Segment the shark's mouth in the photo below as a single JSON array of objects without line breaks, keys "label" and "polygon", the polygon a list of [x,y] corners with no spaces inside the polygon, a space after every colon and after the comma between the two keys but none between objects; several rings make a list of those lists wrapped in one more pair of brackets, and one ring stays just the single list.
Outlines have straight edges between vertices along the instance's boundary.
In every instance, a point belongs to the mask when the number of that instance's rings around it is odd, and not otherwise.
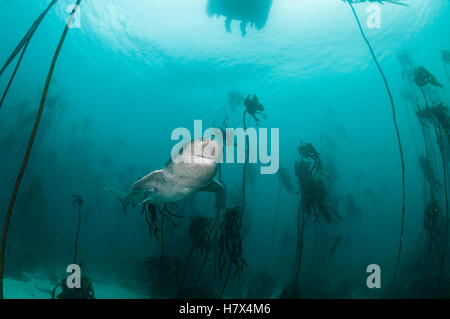
[{"label": "shark's mouth", "polygon": [[216,160],[216,157],[214,153],[212,154],[202,154],[200,157],[213,160]]},{"label": "shark's mouth", "polygon": [[222,147],[218,141],[209,138],[202,140],[198,139],[191,142],[187,144],[181,149],[180,154],[182,158],[182,162],[186,162],[190,163],[194,162],[203,163],[208,163],[211,161],[218,163],[222,161],[222,153],[223,155]]},{"label": "shark's mouth", "polygon": [[184,157],[182,161],[183,163],[196,164],[209,164],[216,163],[216,161],[214,157],[202,155],[191,155],[193,156]]},{"label": "shark's mouth", "polygon": [[220,161],[222,154],[222,147],[216,141],[212,140],[205,140],[201,143],[194,145],[190,144],[186,149],[183,149],[183,155],[187,155],[188,158],[196,158],[200,160],[203,159],[212,160],[216,162]]},{"label": "shark's mouth", "polygon": [[203,143],[202,156],[203,157],[216,161],[214,162],[218,162],[221,160],[223,149],[222,151],[222,147],[217,141],[213,140],[208,140],[210,141],[204,141]]}]

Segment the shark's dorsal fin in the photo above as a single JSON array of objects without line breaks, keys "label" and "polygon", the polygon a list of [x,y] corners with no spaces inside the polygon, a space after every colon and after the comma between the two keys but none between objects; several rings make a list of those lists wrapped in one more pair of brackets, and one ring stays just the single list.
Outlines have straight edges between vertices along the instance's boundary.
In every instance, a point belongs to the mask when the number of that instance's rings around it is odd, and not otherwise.
[{"label": "shark's dorsal fin", "polygon": [[213,181],[208,185],[202,189],[201,190],[201,191],[210,192],[218,192],[223,190],[224,188],[224,186],[219,182],[215,180],[211,180]]}]

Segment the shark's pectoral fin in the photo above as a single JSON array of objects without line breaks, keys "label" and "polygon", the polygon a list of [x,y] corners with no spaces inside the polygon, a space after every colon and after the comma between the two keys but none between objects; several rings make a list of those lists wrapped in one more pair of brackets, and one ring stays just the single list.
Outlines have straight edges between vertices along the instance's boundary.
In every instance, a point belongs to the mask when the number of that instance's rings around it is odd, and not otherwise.
[{"label": "shark's pectoral fin", "polygon": [[219,182],[215,180],[214,179],[211,183],[202,189],[201,190],[201,191],[210,192],[218,192],[223,190],[224,188],[224,186]]},{"label": "shark's pectoral fin", "polygon": [[146,176],[141,178],[137,181],[130,187],[130,191],[136,191],[142,189],[147,189],[146,184],[153,182],[157,183],[159,182],[163,182],[164,180],[164,172],[161,170],[156,170]]}]

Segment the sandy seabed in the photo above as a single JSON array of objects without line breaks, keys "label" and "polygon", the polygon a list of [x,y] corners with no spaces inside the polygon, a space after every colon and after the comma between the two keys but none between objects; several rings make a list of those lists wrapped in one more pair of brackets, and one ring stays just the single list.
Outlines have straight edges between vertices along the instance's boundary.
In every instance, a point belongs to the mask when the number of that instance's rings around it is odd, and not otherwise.
[{"label": "sandy seabed", "polygon": [[[51,282],[43,275],[28,273],[24,273],[24,275],[27,280],[18,280],[9,278],[5,278],[4,285],[4,294],[6,299],[51,299],[51,292],[55,285],[55,284]],[[95,297],[99,299],[144,299],[148,297],[113,283],[109,284],[93,282],[95,293]]]}]

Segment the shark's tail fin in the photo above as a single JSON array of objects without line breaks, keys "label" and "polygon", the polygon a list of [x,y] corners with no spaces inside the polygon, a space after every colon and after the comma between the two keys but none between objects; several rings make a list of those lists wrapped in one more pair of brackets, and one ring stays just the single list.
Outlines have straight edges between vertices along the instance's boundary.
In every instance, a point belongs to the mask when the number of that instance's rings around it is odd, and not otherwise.
[{"label": "shark's tail fin", "polygon": [[105,190],[109,191],[117,197],[117,198],[120,202],[123,208],[124,212],[124,214],[126,213],[126,209],[129,203],[128,204],[127,198],[127,194],[124,192],[117,190],[114,188],[110,186],[105,184],[104,187]]}]

